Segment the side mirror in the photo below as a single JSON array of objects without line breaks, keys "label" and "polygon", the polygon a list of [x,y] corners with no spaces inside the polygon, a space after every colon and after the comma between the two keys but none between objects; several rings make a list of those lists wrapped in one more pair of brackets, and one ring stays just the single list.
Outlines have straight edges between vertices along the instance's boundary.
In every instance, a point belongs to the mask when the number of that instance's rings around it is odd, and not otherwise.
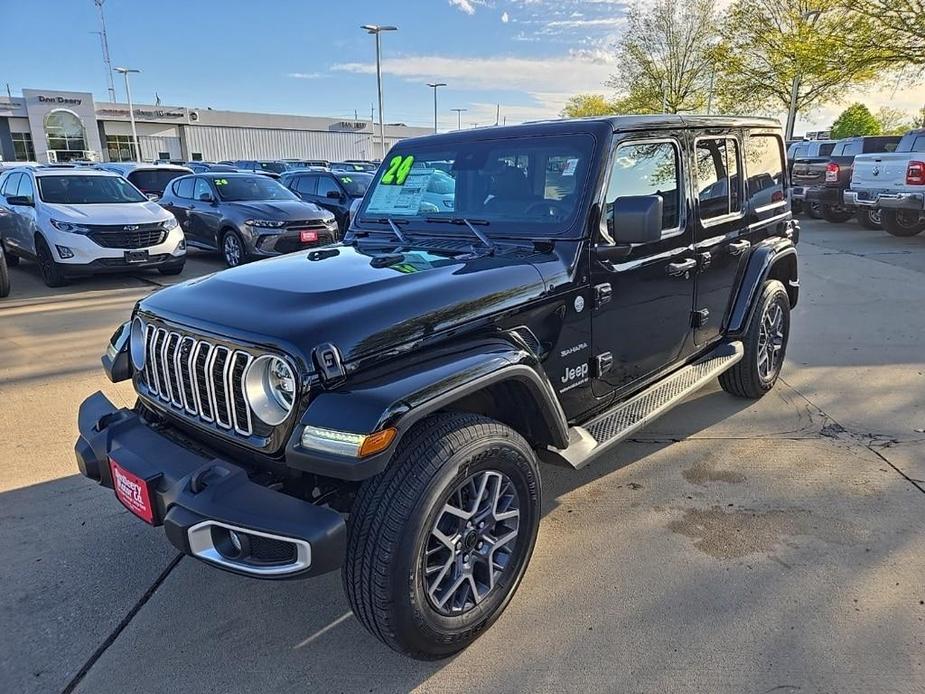
[{"label": "side mirror", "polygon": [[633,244],[643,244],[658,241],[661,237],[663,214],[663,200],[661,196],[655,195],[647,196],[625,196],[617,198],[607,211],[607,229],[615,245],[622,246]]},{"label": "side mirror", "polygon": [[12,205],[32,207],[36,206],[32,198],[27,196],[20,196],[9,196],[7,199],[8,204]]},{"label": "side mirror", "polygon": [[326,194],[326,198],[341,200],[343,196],[339,191],[329,190]]}]

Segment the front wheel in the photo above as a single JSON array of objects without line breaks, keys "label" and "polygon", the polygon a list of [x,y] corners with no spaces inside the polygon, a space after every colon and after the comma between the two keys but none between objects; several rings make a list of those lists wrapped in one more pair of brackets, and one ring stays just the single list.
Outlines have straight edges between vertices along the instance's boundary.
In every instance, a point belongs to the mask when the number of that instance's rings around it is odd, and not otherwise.
[{"label": "front wheel", "polygon": [[881,222],[884,229],[890,234],[897,237],[908,237],[916,235],[925,230],[925,219],[918,211],[896,210],[881,210]]},{"label": "front wheel", "polygon": [[880,211],[874,208],[866,207],[859,207],[857,213],[857,220],[862,227],[871,230],[881,230],[882,228]]},{"label": "front wheel", "polygon": [[388,470],[362,484],[349,517],[347,554],[343,574],[344,588],[354,613],[367,630],[396,651],[425,661],[447,657],[465,648],[499,617],[516,591],[532,554],[539,524],[541,489],[535,454],[521,436],[507,426],[486,417],[465,413],[441,413],[423,420],[405,435]]},{"label": "front wheel", "polygon": [[55,261],[51,251],[43,237],[37,235],[36,242],[36,248],[38,261],[41,275],[44,282],[49,288],[56,288],[68,285],[68,279],[61,264]]},{"label": "front wheel", "polygon": [[247,258],[244,244],[239,234],[233,230],[227,230],[222,237],[222,254],[226,264],[229,267],[236,267],[246,262]]},{"label": "front wheel", "polygon": [[158,268],[159,273],[165,276],[176,276],[182,273],[186,261],[167,265],[163,265]]},{"label": "front wheel", "polygon": [[784,359],[789,337],[790,321],[790,301],[783,284],[777,280],[767,280],[764,285],[755,313],[744,339],[744,355],[742,359],[719,377],[720,386],[727,392],[738,397],[754,399],[760,398],[773,388],[778,378]]}]

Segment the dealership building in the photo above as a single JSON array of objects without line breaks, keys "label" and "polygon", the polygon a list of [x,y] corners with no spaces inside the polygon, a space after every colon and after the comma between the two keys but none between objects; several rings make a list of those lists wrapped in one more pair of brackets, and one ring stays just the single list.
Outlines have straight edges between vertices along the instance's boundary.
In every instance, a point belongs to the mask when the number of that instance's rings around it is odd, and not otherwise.
[{"label": "dealership building", "polygon": [[[141,160],[149,161],[161,159],[211,161],[245,159],[282,159],[287,158],[339,160],[381,158],[377,125],[367,121],[305,116],[237,112],[179,106],[133,104]],[[21,98],[0,97],[0,158],[5,161],[63,161],[77,159],[104,161],[131,161],[135,159],[129,108],[125,103],[96,102],[91,93],[23,89]],[[385,144],[386,152],[397,140],[432,133],[431,129],[394,124],[385,126]]]}]

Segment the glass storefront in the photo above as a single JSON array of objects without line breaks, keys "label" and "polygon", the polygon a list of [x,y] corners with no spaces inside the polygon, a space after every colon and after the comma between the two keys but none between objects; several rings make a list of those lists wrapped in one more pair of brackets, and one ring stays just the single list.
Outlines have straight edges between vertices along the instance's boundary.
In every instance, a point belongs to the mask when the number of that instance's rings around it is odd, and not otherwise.
[{"label": "glass storefront", "polygon": [[108,151],[108,160],[112,162],[131,162],[137,160],[131,135],[105,135],[106,147]]},{"label": "glass storefront", "polygon": [[31,133],[27,132],[13,132],[11,135],[13,146],[15,161],[36,161],[35,151]]},{"label": "glass storefront", "polygon": [[86,135],[83,125],[80,120],[74,113],[64,110],[56,110],[48,113],[44,119],[45,132],[48,144],[48,150],[55,152],[56,161],[64,161],[83,158],[87,149],[86,142]]}]

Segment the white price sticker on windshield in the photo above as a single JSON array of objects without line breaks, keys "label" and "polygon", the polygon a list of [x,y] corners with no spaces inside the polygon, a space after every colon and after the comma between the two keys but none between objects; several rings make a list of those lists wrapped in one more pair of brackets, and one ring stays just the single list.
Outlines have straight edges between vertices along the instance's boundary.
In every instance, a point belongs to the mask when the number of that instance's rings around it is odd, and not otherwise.
[{"label": "white price sticker on windshield", "polygon": [[417,213],[433,172],[425,169],[425,171],[412,171],[404,181],[403,185],[384,185],[380,184],[376,186],[366,210],[367,214],[402,215],[413,215]]}]

